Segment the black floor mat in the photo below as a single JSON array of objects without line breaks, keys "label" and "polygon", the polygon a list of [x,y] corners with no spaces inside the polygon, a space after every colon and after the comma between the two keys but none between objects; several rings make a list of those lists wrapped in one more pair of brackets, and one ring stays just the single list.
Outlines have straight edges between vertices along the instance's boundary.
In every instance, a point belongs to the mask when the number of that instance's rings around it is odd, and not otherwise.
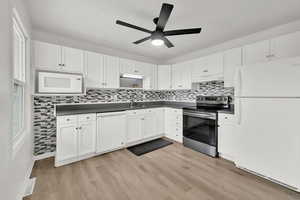
[{"label": "black floor mat", "polygon": [[159,138],[161,139],[156,139],[149,142],[144,143],[140,144],[127,148],[129,151],[138,156],[140,156],[142,155],[153,151],[164,147],[169,145],[173,143],[171,142],[166,140]]}]

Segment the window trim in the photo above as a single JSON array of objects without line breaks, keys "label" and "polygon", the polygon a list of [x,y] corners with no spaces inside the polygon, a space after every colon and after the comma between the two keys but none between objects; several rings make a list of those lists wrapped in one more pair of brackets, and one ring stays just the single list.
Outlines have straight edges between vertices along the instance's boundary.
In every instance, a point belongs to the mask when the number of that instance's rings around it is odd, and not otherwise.
[{"label": "window trim", "polygon": [[[16,77],[15,74],[15,67],[13,63],[12,83],[12,87],[16,84],[21,85],[23,88],[22,94],[23,96],[22,100],[23,108],[23,113],[22,111],[23,118],[22,127],[19,132],[15,135],[11,134],[12,144],[12,155],[14,159],[16,155],[19,151],[25,142],[26,130],[26,119],[25,115],[26,107],[26,88],[27,84],[26,77],[26,71],[28,66],[29,53],[28,53],[30,41],[28,33],[25,28],[20,17],[20,16],[15,8],[13,8],[12,17],[12,34],[16,34],[15,31],[16,31],[18,37],[22,36],[24,52],[22,52],[23,54],[23,58],[22,62],[24,67],[22,67],[21,71],[19,70],[20,75],[19,73]],[[14,54],[13,52],[13,56],[14,58]],[[12,127],[11,129],[12,132]],[[11,125],[12,126],[12,122]]]}]

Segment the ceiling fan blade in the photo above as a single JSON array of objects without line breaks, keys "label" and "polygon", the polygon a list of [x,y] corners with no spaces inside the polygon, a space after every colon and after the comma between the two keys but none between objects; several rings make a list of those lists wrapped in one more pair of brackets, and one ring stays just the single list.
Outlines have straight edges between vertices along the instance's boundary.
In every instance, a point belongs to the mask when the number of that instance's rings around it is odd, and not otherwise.
[{"label": "ceiling fan blade", "polygon": [[160,15],[158,19],[156,30],[158,30],[163,31],[166,25],[171,13],[174,6],[170,4],[163,3],[160,13]]},{"label": "ceiling fan blade", "polygon": [[116,24],[124,26],[138,30],[148,33],[152,34],[151,33],[153,32],[144,28],[133,25],[119,20],[118,21],[117,19]]},{"label": "ceiling fan blade", "polygon": [[133,42],[135,44],[139,44],[150,39],[152,37],[150,36],[145,38],[144,38],[137,41]]},{"label": "ceiling fan blade", "polygon": [[164,34],[166,36],[182,35],[189,34],[196,34],[200,33],[202,29],[200,28],[194,28],[190,29],[186,29],[176,30],[165,31]]},{"label": "ceiling fan blade", "polygon": [[162,39],[167,47],[170,48],[174,47],[174,45],[165,37],[160,38]]}]

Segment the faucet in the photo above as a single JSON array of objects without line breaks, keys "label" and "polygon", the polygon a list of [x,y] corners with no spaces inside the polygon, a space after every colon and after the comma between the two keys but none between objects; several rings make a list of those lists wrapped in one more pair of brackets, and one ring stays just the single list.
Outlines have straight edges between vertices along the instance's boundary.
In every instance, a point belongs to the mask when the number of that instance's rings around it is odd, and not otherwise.
[{"label": "faucet", "polygon": [[135,102],[133,97],[135,96],[131,95],[130,98],[130,107],[134,107],[136,103],[137,102]]}]

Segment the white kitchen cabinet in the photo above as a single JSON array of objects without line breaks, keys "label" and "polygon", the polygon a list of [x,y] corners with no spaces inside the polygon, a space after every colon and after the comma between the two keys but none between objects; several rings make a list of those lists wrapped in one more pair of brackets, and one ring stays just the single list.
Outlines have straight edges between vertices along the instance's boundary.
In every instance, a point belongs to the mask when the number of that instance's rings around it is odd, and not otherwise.
[{"label": "white kitchen cabinet", "polygon": [[223,54],[221,53],[216,53],[211,55],[207,56],[191,61],[192,62],[191,66],[192,66],[191,74],[192,78],[192,82],[198,82],[209,81],[218,80],[223,78]]},{"label": "white kitchen cabinet", "polygon": [[78,128],[77,123],[73,123],[69,124],[63,124],[58,126],[57,129],[57,135],[56,154],[56,162],[71,159],[77,157],[78,153],[78,146],[77,142]]},{"label": "white kitchen cabinet", "polygon": [[104,60],[104,56],[100,54],[92,52],[86,52],[86,78],[85,76],[86,83],[86,87],[93,88],[102,88],[104,83]]},{"label": "white kitchen cabinet", "polygon": [[224,79],[224,86],[227,87],[234,87],[234,79],[237,68],[242,65],[242,48],[235,48],[233,49],[232,49],[225,51],[223,55],[223,59]]},{"label": "white kitchen cabinet", "polygon": [[238,151],[236,141],[237,143],[236,137],[237,139],[237,122],[235,116],[232,114],[227,114],[219,113],[218,116],[218,121],[219,125],[218,130],[218,151],[221,157],[233,161],[235,161],[236,153]]},{"label": "white kitchen cabinet", "polygon": [[157,126],[157,133],[158,135],[163,134],[165,134],[165,108],[156,108],[155,110],[156,114]]},{"label": "white kitchen cabinet", "polygon": [[57,131],[56,144],[55,167],[59,166],[80,160],[92,156],[96,151],[95,147],[96,137],[96,114],[84,114],[82,115],[60,116],[57,117]]},{"label": "white kitchen cabinet", "polygon": [[182,143],[183,135],[182,131],[183,129],[183,124],[182,126],[183,121],[182,114],[182,109],[165,108],[165,127],[166,137],[167,137],[178,142]]},{"label": "white kitchen cabinet", "polygon": [[62,47],[62,66],[63,64],[62,70],[65,71],[71,72],[82,73],[84,72],[84,52],[83,50],[67,47]]},{"label": "white kitchen cabinet", "polygon": [[264,40],[266,41],[262,41],[247,45],[243,47],[243,64],[247,66],[248,65],[254,64],[257,63],[268,62],[270,59],[270,40]]},{"label": "white kitchen cabinet", "polygon": [[174,64],[172,67],[172,89],[191,89],[191,70],[190,72],[191,63],[189,62],[186,62],[182,63]]},{"label": "white kitchen cabinet", "polygon": [[154,75],[155,69],[155,65],[147,63],[137,62],[139,64],[139,68],[141,72],[142,75],[144,76],[143,81],[143,89],[155,89],[155,82],[154,84],[155,78],[155,73]]},{"label": "white kitchen cabinet", "polygon": [[51,44],[43,42],[37,41],[33,41],[34,61],[34,66],[37,68],[48,70],[59,70],[62,68],[61,63],[62,65],[61,56],[61,48],[59,45]]},{"label": "white kitchen cabinet", "polygon": [[86,52],[86,86],[92,88],[119,88],[119,58],[100,54],[92,52]]},{"label": "white kitchen cabinet", "polygon": [[142,135],[143,139],[151,138],[152,137],[157,135],[157,117],[155,109],[146,109],[145,108],[144,113],[142,120],[143,124],[142,125]]},{"label": "white kitchen cabinet", "polygon": [[139,110],[135,111],[127,111],[127,126],[126,143],[129,144],[135,143],[143,138],[142,134],[142,130],[143,122],[142,123],[143,116],[143,112],[142,110]]},{"label": "white kitchen cabinet", "polygon": [[119,58],[111,56],[105,55],[104,58],[104,70],[103,74],[104,86],[106,88],[119,88],[119,80],[120,76],[119,65]]},{"label": "white kitchen cabinet", "polygon": [[64,72],[83,73],[84,71],[84,52],[83,50],[66,47],[61,46],[47,43],[38,41],[34,41],[34,64],[36,68],[47,70],[60,71]]},{"label": "white kitchen cabinet", "polygon": [[272,39],[271,42],[271,55],[270,55],[272,60],[277,59],[282,59],[291,57],[295,57],[300,55],[300,31],[298,32],[292,33],[285,35],[280,36]]},{"label": "white kitchen cabinet", "polygon": [[78,135],[79,135],[78,141],[79,143],[78,156],[83,156],[95,153],[96,145],[96,128],[95,120],[92,120],[88,121],[83,121],[78,123],[79,127]]},{"label": "white kitchen cabinet", "polygon": [[97,115],[97,153],[102,153],[115,150],[124,147],[126,139],[126,112],[112,112],[110,113],[101,113]]},{"label": "white kitchen cabinet", "polygon": [[123,73],[131,74],[142,75],[141,63],[138,63],[137,61],[121,58],[120,61],[120,71],[123,75]]},{"label": "white kitchen cabinet", "polygon": [[172,89],[171,74],[171,69],[172,69],[171,65],[159,65],[157,68],[157,81],[158,89],[161,90],[168,90]]}]

